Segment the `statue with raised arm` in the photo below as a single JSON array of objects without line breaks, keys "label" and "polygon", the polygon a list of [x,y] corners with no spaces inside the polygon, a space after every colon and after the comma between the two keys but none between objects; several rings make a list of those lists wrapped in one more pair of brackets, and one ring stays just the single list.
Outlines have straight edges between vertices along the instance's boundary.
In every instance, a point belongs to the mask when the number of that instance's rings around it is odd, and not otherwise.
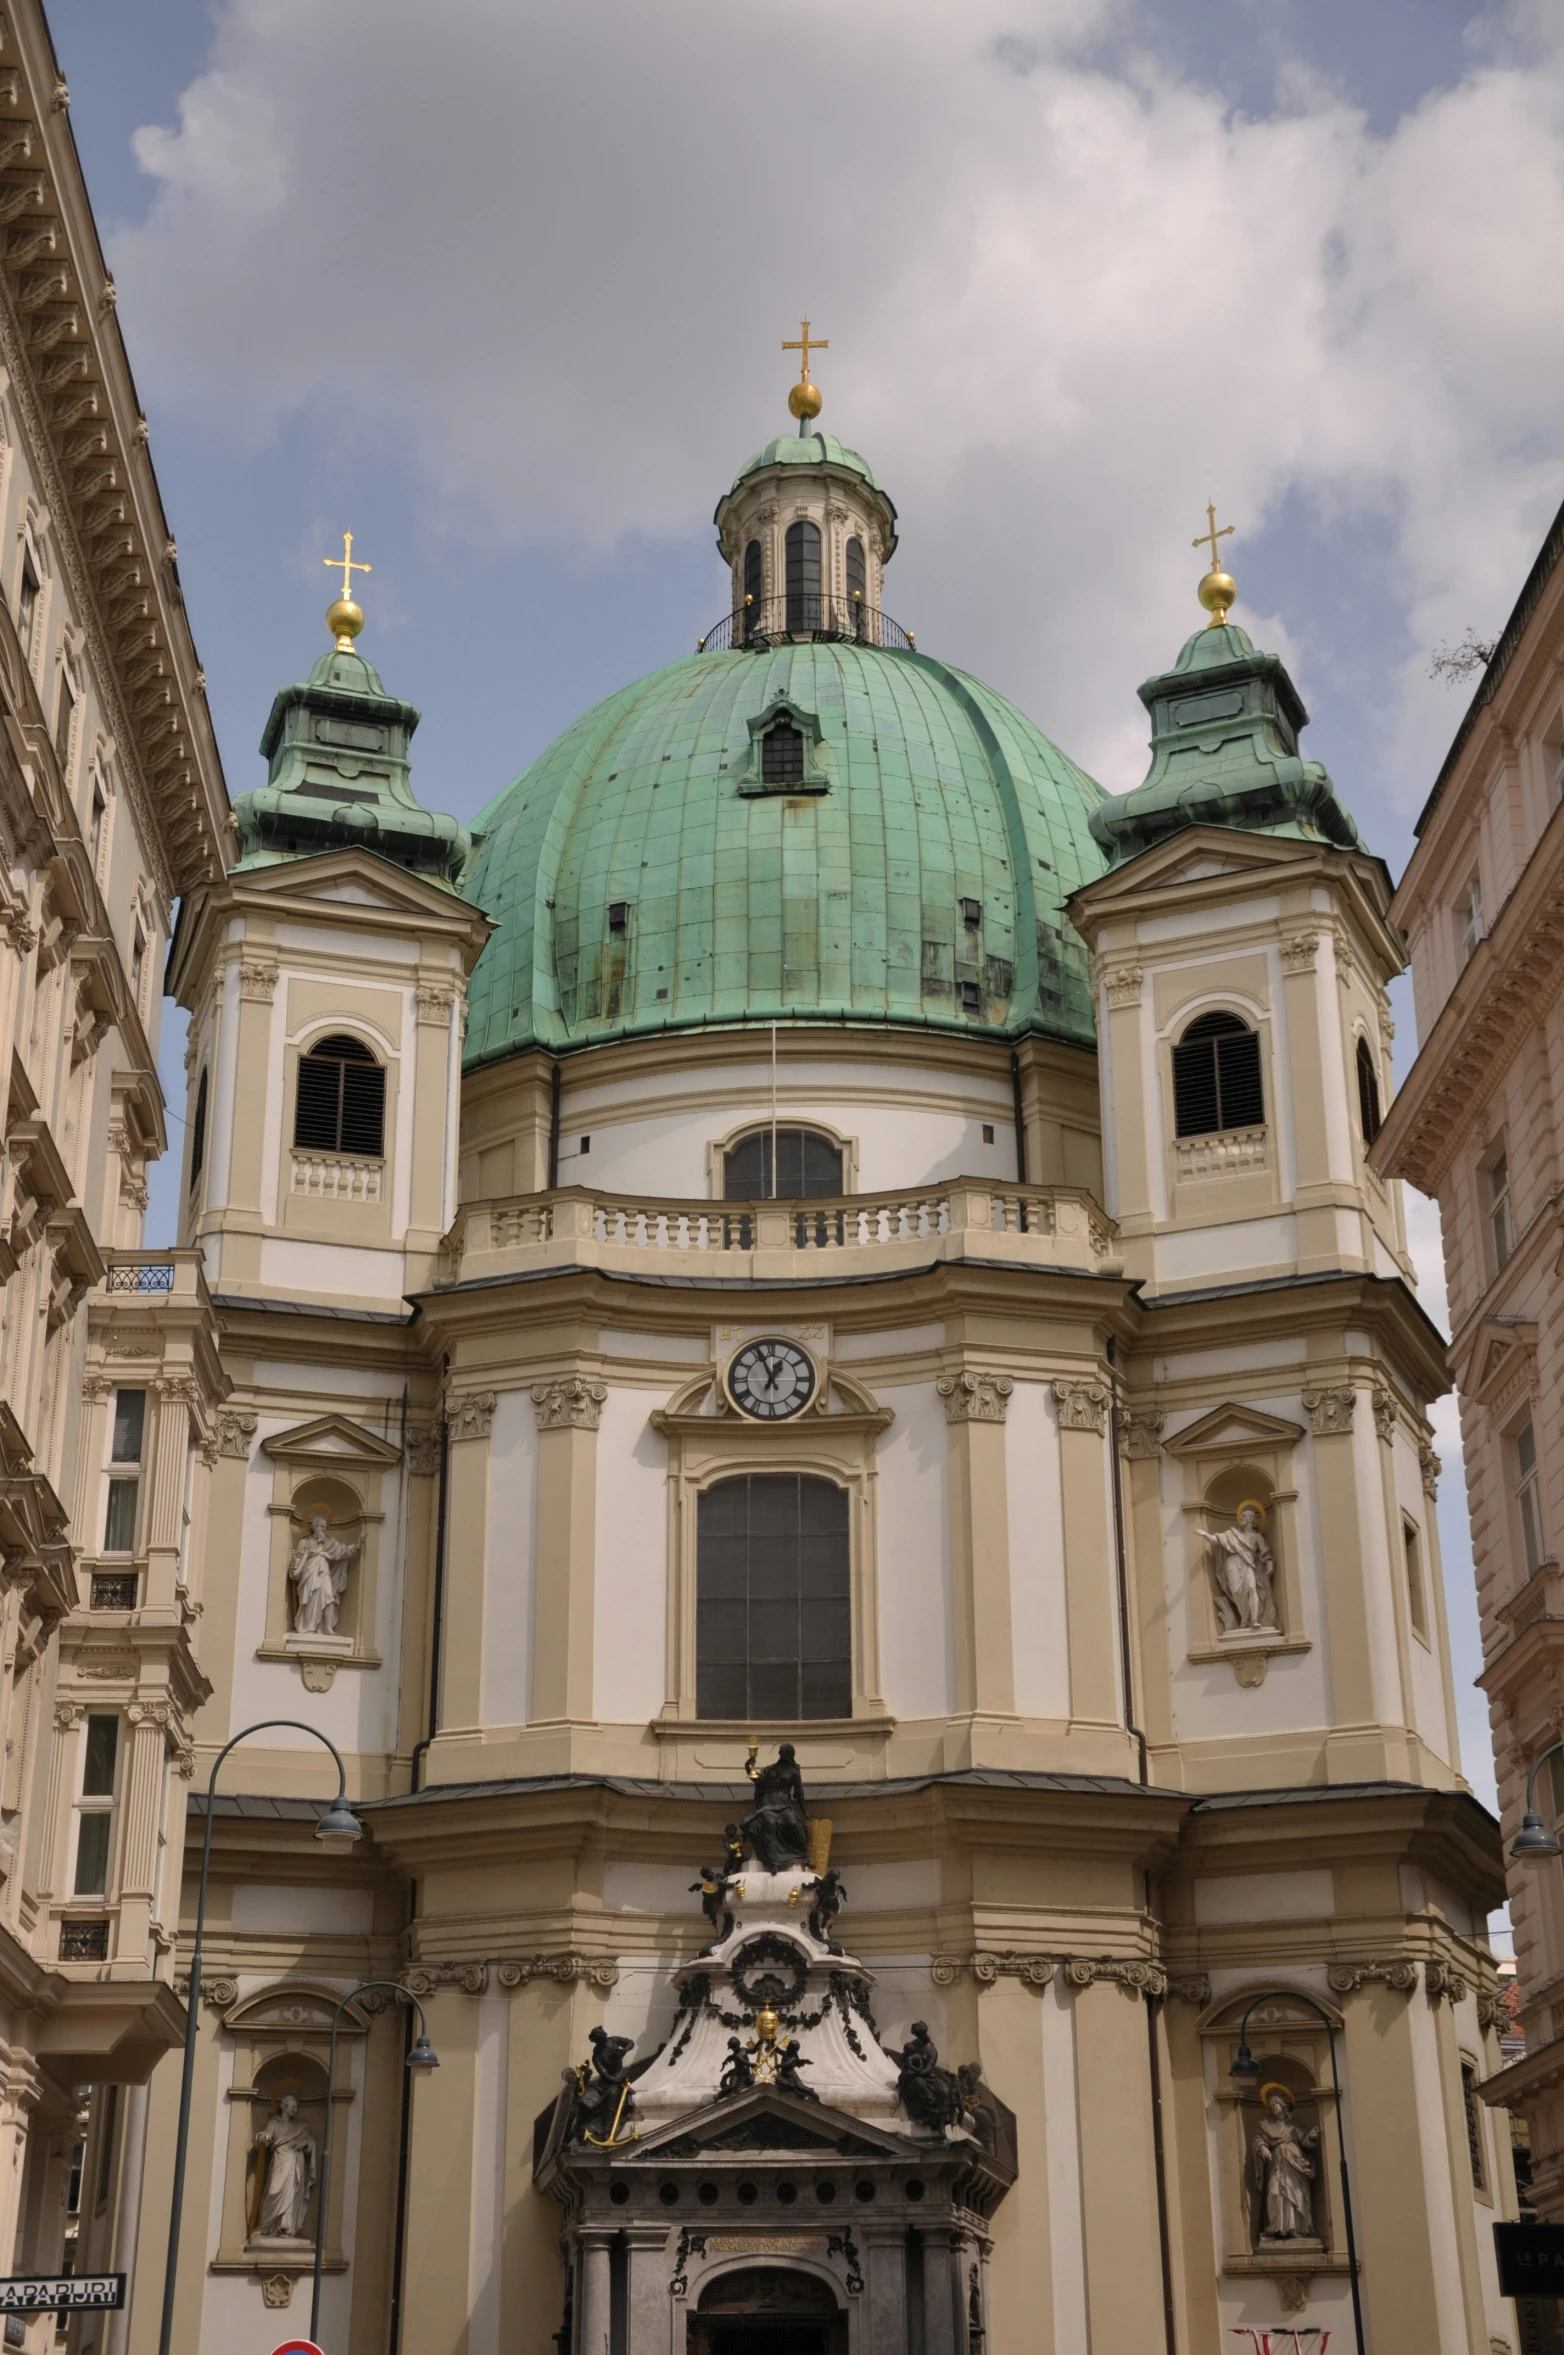
[{"label": "statue with raised arm", "polygon": [[294,1631],[301,1634],[335,1636],[350,1565],[362,1549],[362,1538],[350,1544],[330,1537],[327,1514],[318,1510],[310,1516],[306,1533],[294,1544],[287,1575],[294,1591]]},{"label": "statue with raised arm", "polygon": [[807,1865],[809,1858],[809,1829],[803,1784],[792,1743],[781,1743],[776,1760],[764,1768],[758,1767],[753,1750],[746,1762],[746,1772],[755,1786],[756,1807],[739,1827],[757,1866],[768,1872],[781,1872],[794,1865]]},{"label": "statue with raised arm", "polygon": [[1317,2169],[1318,2128],[1299,2128],[1290,2098],[1280,2086],[1271,2086],[1250,2149],[1250,2183],[1255,2199],[1260,2242],[1314,2237],[1313,2184]]},{"label": "statue with raised arm", "polygon": [[291,2090],[282,2093],[276,2110],[257,2131],[252,2146],[260,2179],[253,2238],[303,2240],[307,2213],[316,2177],[316,2145],[314,2137],[299,2118],[297,2098]]},{"label": "statue with raised arm", "polygon": [[1224,1634],[1245,1630],[1279,1633],[1275,1588],[1275,1557],[1264,1533],[1262,1507],[1249,1501],[1240,1506],[1233,1524],[1220,1527],[1203,1526],[1211,1566],[1217,1607]]}]

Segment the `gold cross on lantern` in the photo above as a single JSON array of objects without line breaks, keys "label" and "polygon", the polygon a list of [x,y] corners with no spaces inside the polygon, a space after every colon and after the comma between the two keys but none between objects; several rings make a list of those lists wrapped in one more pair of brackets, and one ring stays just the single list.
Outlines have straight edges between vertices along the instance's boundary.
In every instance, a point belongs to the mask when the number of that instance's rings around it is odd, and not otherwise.
[{"label": "gold cross on lantern", "polygon": [[801,351],[801,382],[809,383],[809,357],[812,350],[829,349],[829,339],[812,339],[810,335],[810,321],[806,318],[801,321],[801,335],[799,339],[784,340],[781,347],[786,351],[797,350]]},{"label": "gold cross on lantern", "polygon": [[332,569],[341,568],[343,577],[341,596],[344,602],[352,602],[351,574],[355,569],[369,573],[373,568],[370,564],[353,560],[351,554],[353,535],[345,530],[342,556],[323,559],[323,563]]},{"label": "gold cross on lantern", "polygon": [[1195,536],[1192,545],[1198,547],[1209,544],[1211,555],[1211,571],[1220,570],[1217,543],[1221,537],[1234,535],[1235,528],[1231,525],[1218,529],[1215,524],[1215,513],[1214,502],[1208,501],[1208,533]]}]

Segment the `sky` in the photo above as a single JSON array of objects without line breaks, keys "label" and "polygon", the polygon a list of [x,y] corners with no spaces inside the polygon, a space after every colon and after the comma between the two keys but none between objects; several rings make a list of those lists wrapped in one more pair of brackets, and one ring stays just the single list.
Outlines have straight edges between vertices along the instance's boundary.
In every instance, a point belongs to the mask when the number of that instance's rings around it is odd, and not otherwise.
[{"label": "sky", "polygon": [[[257,741],[273,694],[324,647],[325,558],[349,527],[367,559],[365,652],[425,716],[413,749],[420,798],[468,818],[594,699],[689,648],[729,603],[709,518],[743,458],[787,423],[785,338],[813,321],[827,426],[869,457],[902,517],[884,603],[927,649],[991,680],[1112,791],[1139,782],[1147,732],[1135,691],[1198,623],[1194,537],[1213,498],[1250,634],[1286,657],[1314,718],[1305,749],[1328,765],[1368,841],[1397,873],[1466,694],[1428,676],[1438,643],[1498,632],[1564,491],[1564,0],[801,0],[440,0],[377,0],[372,13],[290,0],[53,0],[50,16],[172,527],[232,792],[260,781]],[[1442,1520],[1469,1773],[1492,1793],[1452,1402],[1444,1402]],[[1427,1305],[1444,1312],[1435,1221],[1408,1201]],[[1403,989],[1399,1065],[1416,1045]]]}]

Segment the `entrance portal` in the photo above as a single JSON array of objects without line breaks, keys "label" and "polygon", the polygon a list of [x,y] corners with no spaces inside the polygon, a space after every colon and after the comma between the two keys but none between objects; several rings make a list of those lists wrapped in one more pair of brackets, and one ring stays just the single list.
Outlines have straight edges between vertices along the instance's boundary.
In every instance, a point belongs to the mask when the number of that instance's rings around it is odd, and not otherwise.
[{"label": "entrance portal", "polygon": [[827,2284],[812,2275],[780,2268],[753,2268],[720,2277],[708,2286],[688,2324],[687,2355],[847,2355],[846,2319]]}]

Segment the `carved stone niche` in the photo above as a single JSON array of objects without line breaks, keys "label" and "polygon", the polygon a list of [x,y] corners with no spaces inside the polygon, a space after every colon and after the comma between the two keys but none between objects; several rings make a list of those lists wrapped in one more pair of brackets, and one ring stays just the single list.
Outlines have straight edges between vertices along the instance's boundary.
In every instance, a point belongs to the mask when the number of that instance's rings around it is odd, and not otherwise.
[{"label": "carved stone niche", "polygon": [[[1337,2144],[1326,2025],[1301,1998],[1263,1989],[1223,1997],[1197,2024],[1207,2056],[1206,2078],[1219,2110],[1222,2271],[1229,2275],[1272,2277],[1280,2284],[1349,2272],[1340,2206],[1335,2196]],[[1258,1993],[1244,2034],[1261,2070],[1259,2078],[1235,2081],[1229,2072],[1238,2048],[1240,2023]],[[1327,2003],[1332,2024],[1340,2029],[1340,2014]]]},{"label": "carved stone niche", "polygon": [[[393,1499],[402,1459],[398,1448],[344,1416],[330,1413],[265,1439],[260,1451],[273,1465],[265,1632],[258,1657],[297,1663],[306,1691],[329,1691],[339,1668],[379,1668],[381,1659],[374,1647],[381,1533],[387,1498]],[[333,1626],[300,1624],[301,1580],[289,1575],[294,1563],[317,1584],[323,1577],[340,1586]],[[319,1517],[324,1519],[324,1555],[312,1566],[297,1550]]]},{"label": "carved stone niche", "polygon": [[[311,2270],[318,2190],[313,2191],[298,2239],[260,2235],[258,2228],[268,2157],[254,2146],[258,2129],[277,2114],[284,2095],[293,2094],[298,2118],[315,2145],[316,2175],[326,2106],[331,2023],[340,1991],[312,1981],[279,1981],[225,2010],[222,2027],[235,2055],[223,2149],[219,2248],[211,2269],[251,2274],[269,2285],[268,2304],[286,2304],[276,2284]],[[341,2227],[357,2188],[347,2181],[348,2113],[353,2100],[353,2047],[369,2031],[368,2015],[357,2003],[344,2008],[339,2025],[332,2139],[333,2155],[324,2262],[327,2272],[346,2270]]]},{"label": "carved stone niche", "polygon": [[[1241,1403],[1229,1401],[1163,1441],[1163,1452],[1182,1466],[1185,1555],[1183,1565],[1169,1565],[1170,1582],[1182,1577],[1187,1597],[1188,1658],[1194,1663],[1225,1663],[1241,1688],[1261,1686],[1272,1658],[1312,1648],[1304,1626],[1298,1567],[1294,1450],[1305,1435],[1302,1426]],[[1239,1530],[1250,1507],[1249,1525],[1261,1542],[1255,1550],[1258,1623],[1252,1623],[1235,1595],[1243,1592],[1245,1563],[1230,1563],[1211,1533]]]}]

